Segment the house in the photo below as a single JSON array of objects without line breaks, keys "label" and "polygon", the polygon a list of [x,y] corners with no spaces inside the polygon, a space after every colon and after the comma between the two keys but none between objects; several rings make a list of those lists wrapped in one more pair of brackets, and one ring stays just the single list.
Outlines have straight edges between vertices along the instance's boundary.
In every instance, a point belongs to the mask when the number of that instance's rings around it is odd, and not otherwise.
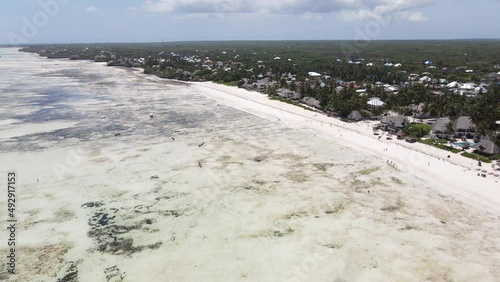
[{"label": "house", "polygon": [[244,64],[240,62],[232,62],[231,65],[231,67],[236,69],[240,68],[244,66]]},{"label": "house", "polygon": [[431,82],[433,80],[430,78],[431,77],[425,76],[419,79],[420,84],[421,83]]},{"label": "house", "polygon": [[295,91],[289,90],[285,88],[281,88],[277,90],[277,95],[282,98],[296,100],[300,99],[300,93],[299,93]]},{"label": "house", "polygon": [[311,107],[318,108],[316,109],[321,109],[320,101],[316,100],[315,98],[309,97],[305,97],[300,101],[303,103]]},{"label": "house", "polygon": [[319,77],[322,75],[316,72],[310,72],[307,74],[311,77]]},{"label": "house", "polygon": [[455,136],[457,137],[461,137],[466,136],[464,137],[470,138],[474,137],[476,130],[476,126],[468,116],[460,116],[455,122],[453,127],[455,131]]},{"label": "house", "polygon": [[423,103],[419,103],[421,104],[414,104],[410,105],[409,109],[412,111],[413,115],[414,118],[419,119],[430,119],[432,116],[430,112],[428,111],[424,111],[425,109],[425,104]]},{"label": "house", "polygon": [[384,102],[380,100],[381,99],[377,97],[373,97],[368,100],[367,104],[374,107],[380,107],[384,106],[385,103]]},{"label": "house", "polygon": [[347,116],[348,120],[355,121],[359,121],[363,120],[363,115],[358,111],[356,110],[352,112]]},{"label": "house", "polygon": [[477,85],[474,83],[467,83],[463,84],[460,88],[460,90],[462,90],[471,91],[475,89]]},{"label": "house", "polygon": [[390,93],[397,93],[399,90],[397,86],[392,86],[388,85],[390,86],[384,86],[384,91]]},{"label": "house", "polygon": [[381,126],[384,130],[389,131],[395,133],[402,129],[405,129],[409,124],[409,122],[407,118],[403,116],[397,115],[399,116],[384,116],[381,121]]},{"label": "house", "polygon": [[446,117],[444,118],[438,118],[432,126],[431,136],[435,139],[444,139],[448,140],[453,134],[448,133],[448,124],[450,123],[450,119]]},{"label": "house", "polygon": [[254,83],[253,84],[254,89],[261,92],[266,90],[268,86],[271,86],[272,84],[269,78],[265,78],[260,80],[259,80]]},{"label": "house", "polygon": [[500,154],[500,147],[493,142],[489,136],[485,136],[480,142],[473,145],[472,148],[473,148],[480,154],[488,156],[492,156],[498,154]]}]

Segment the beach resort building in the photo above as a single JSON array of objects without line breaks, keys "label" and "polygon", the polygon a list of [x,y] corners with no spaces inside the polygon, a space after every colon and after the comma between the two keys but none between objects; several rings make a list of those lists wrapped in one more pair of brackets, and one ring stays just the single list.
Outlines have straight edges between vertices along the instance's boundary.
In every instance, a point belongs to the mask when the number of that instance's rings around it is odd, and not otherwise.
[{"label": "beach resort building", "polygon": [[303,103],[311,107],[318,108],[316,109],[321,109],[321,106],[320,101],[316,100],[315,98],[309,97],[305,97],[300,101]]},{"label": "beach resort building", "polygon": [[384,116],[381,121],[381,128],[387,131],[391,132],[396,133],[400,130],[404,129],[409,126],[409,122],[407,118],[403,116],[399,115],[395,116]]},{"label": "beach resort building", "polygon": [[473,145],[472,148],[473,148],[480,154],[488,156],[493,156],[499,154],[500,154],[500,147],[493,142],[489,136],[485,136],[481,141]]},{"label": "beach resort building", "polygon": [[277,91],[277,95],[282,98],[296,100],[300,99],[301,96],[299,92],[290,90],[285,88],[279,88]]},{"label": "beach resort building", "polygon": [[448,124],[451,122],[449,118],[445,117],[446,118],[438,118],[434,124],[432,126],[431,136],[435,139],[448,139],[453,136],[453,133],[449,132],[448,133],[447,127],[448,129]]},{"label": "beach resort building", "polygon": [[476,126],[472,121],[470,117],[466,116],[461,116],[454,122],[454,126],[453,127],[455,131],[455,137],[460,137],[473,138],[476,134]]}]

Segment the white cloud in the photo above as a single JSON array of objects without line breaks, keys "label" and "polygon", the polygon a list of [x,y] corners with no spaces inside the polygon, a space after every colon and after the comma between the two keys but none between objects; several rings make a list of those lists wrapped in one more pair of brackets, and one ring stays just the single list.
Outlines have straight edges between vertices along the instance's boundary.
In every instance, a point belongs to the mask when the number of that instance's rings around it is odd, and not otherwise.
[{"label": "white cloud", "polygon": [[422,21],[426,20],[425,15],[421,12],[414,10],[432,3],[436,0],[275,0],[271,1],[267,0],[255,0],[251,1],[245,0],[146,0],[143,6],[144,10],[151,12],[171,13],[182,14],[219,14],[242,13],[273,14],[286,14],[301,15],[301,19],[321,19],[321,14],[338,13],[341,18],[347,20],[357,20],[378,19],[389,15],[397,19],[412,21]]},{"label": "white cloud", "polygon": [[98,11],[97,7],[93,6],[91,6],[87,8],[86,11],[87,12],[97,12]]},{"label": "white cloud", "polygon": [[302,21],[303,20],[321,20],[322,18],[322,16],[320,15],[308,12],[307,12],[305,13],[301,16]]},{"label": "white cloud", "polygon": [[156,12],[194,13],[268,13],[291,14],[300,14],[308,12],[315,13],[326,13],[335,11],[341,8],[350,6],[357,1],[349,0],[328,0],[324,1],[310,0],[256,0],[252,1],[244,0],[146,0],[144,6],[147,11]]},{"label": "white cloud", "polygon": [[413,0],[383,0],[381,1],[371,1],[375,4],[370,7],[366,7],[355,10],[344,10],[340,13],[340,17],[345,20],[351,21],[360,20],[367,20],[376,19],[378,20],[389,17],[393,19],[397,19],[411,21],[425,21],[427,19],[423,13],[419,11],[414,11],[414,9],[423,7],[434,3],[434,0],[421,0],[417,1]]}]

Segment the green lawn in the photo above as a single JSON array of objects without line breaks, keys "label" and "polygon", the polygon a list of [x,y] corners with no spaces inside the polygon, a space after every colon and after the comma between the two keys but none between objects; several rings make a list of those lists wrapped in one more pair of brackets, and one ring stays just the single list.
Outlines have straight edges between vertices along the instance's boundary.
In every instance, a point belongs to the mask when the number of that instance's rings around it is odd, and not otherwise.
[{"label": "green lawn", "polygon": [[240,81],[223,82],[224,81],[214,81],[215,83],[222,84],[228,86],[238,86],[238,82]]},{"label": "green lawn", "polygon": [[417,138],[421,138],[427,135],[432,130],[432,126],[426,124],[416,123],[411,123],[408,129],[408,132],[407,132],[410,137]]},{"label": "green lawn", "polygon": [[433,141],[435,140],[429,139],[417,139],[418,142],[421,143],[428,145],[444,150],[457,154],[456,153],[462,152],[459,149],[453,148],[443,144],[442,142],[437,143]]}]

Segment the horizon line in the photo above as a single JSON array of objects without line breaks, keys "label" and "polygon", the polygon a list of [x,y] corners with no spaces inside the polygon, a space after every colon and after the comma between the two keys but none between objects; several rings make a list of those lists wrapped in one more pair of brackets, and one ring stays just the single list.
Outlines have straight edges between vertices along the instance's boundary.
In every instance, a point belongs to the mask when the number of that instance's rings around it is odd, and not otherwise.
[{"label": "horizon line", "polygon": [[211,40],[184,40],[162,41],[135,41],[123,42],[125,41],[107,42],[102,41],[100,42],[52,42],[30,43],[14,45],[7,43],[0,43],[0,47],[21,47],[25,46],[48,45],[62,45],[66,44],[75,45],[82,44],[80,45],[93,44],[150,44],[173,43],[198,43],[209,42],[213,43],[220,42],[333,42],[337,41],[350,42],[371,41],[375,42],[379,41],[476,41],[482,41],[486,40],[495,41],[500,41],[500,38],[457,38],[437,39],[378,39],[364,40],[342,39],[233,39]]}]

